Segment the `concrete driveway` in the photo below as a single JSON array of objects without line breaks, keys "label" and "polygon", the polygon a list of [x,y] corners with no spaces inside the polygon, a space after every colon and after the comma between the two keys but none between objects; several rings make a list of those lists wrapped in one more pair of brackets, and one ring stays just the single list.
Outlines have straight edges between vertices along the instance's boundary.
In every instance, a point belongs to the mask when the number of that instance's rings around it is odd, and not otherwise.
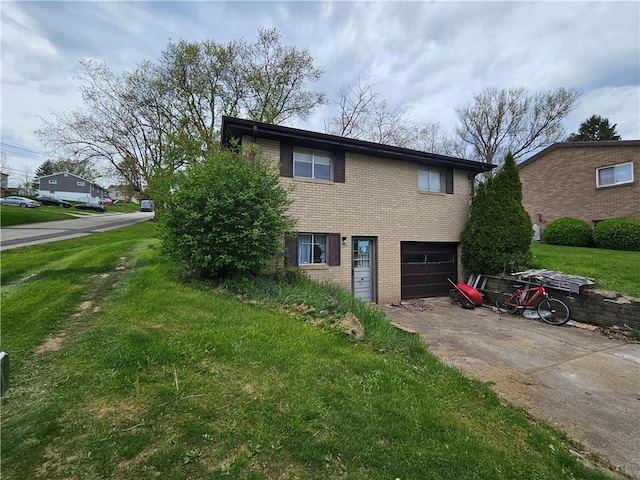
[{"label": "concrete driveway", "polygon": [[544,419],[588,448],[605,456],[628,475],[640,478],[640,344],[608,337],[599,332],[571,326],[551,326],[536,320],[499,313],[488,307],[466,310],[444,298],[410,301],[401,306],[386,305],[381,308],[392,322],[422,335],[429,344],[429,350],[449,365],[458,369],[467,376],[491,383],[496,393],[506,401],[524,408],[536,417]]}]

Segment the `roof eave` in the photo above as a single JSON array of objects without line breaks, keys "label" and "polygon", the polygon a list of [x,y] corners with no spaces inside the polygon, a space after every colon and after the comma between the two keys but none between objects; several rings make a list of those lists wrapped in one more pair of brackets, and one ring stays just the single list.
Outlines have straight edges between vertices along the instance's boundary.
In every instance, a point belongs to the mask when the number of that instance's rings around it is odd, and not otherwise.
[{"label": "roof eave", "polygon": [[479,173],[492,170],[496,165],[464,159],[425,152],[360,140],[276,125],[229,117],[222,117],[222,139],[223,145],[228,145],[231,138],[247,135],[254,139],[259,138],[281,141],[286,140],[291,141],[299,145],[334,150],[340,149],[354,153],[387,158],[435,166],[450,166]]}]

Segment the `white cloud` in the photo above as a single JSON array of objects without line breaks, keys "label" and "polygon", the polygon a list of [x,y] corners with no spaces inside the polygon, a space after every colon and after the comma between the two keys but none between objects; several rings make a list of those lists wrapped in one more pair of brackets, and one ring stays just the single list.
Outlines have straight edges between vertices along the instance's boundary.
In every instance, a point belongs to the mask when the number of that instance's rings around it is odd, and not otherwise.
[{"label": "white cloud", "polygon": [[[568,132],[577,130],[579,123],[595,113],[608,117],[625,139],[640,138],[640,4],[636,2],[581,1],[555,2],[436,1],[432,2],[272,2],[268,1],[246,2],[6,2],[2,2],[2,141],[8,138],[20,146],[42,151],[33,133],[49,110],[70,110],[79,105],[78,83],[70,77],[80,58],[93,58],[105,61],[113,70],[133,69],[141,60],[156,60],[169,41],[210,39],[222,43],[237,39],[254,40],[258,27],[279,29],[284,43],[307,49],[326,74],[313,87],[335,100],[339,89],[357,83],[358,79],[373,78],[382,97],[392,104],[413,105],[412,113],[417,121],[439,122],[449,131],[455,123],[454,107],[468,103],[473,94],[489,86],[504,88],[523,86],[534,92],[562,87],[575,88],[584,93],[581,105],[565,122]],[[320,130],[331,112],[326,106],[299,127]],[[15,161],[36,161],[16,156]]]}]

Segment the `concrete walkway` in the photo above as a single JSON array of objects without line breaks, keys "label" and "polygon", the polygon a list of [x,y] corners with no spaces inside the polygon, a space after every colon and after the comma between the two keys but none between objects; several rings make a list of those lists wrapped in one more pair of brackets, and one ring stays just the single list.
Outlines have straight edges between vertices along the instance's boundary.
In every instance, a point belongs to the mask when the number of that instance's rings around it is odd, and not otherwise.
[{"label": "concrete walkway", "polygon": [[606,337],[602,333],[569,326],[550,326],[539,321],[499,313],[488,307],[466,310],[444,298],[437,298],[408,303],[402,306],[381,306],[384,312],[392,322],[422,335],[429,344],[429,350],[447,363],[470,377],[491,383],[496,393],[510,403],[525,408],[535,417],[544,419],[593,451],[601,453],[628,475],[640,478],[640,344]]}]

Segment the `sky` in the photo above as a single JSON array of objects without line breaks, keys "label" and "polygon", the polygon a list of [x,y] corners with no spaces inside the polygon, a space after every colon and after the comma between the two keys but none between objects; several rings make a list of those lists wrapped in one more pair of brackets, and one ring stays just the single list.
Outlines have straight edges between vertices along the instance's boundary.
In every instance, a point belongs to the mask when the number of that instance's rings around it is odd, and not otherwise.
[{"label": "sky", "polygon": [[[489,87],[504,89],[524,86],[529,92],[548,91],[563,87],[583,93],[578,108],[565,119],[567,134],[577,131],[581,122],[595,114],[609,119],[624,140],[640,139],[640,1],[415,1],[344,1],[322,2],[300,1],[132,1],[1,1],[1,153],[4,164],[11,169],[10,183],[16,184],[28,169],[35,171],[45,160],[58,157],[49,152],[34,133],[55,112],[69,112],[82,106],[78,82],[72,75],[82,58],[104,62],[115,72],[131,71],[143,60],[157,60],[169,42],[212,40],[220,44],[239,39],[254,41],[259,28],[277,28],[282,34],[282,44],[307,50],[325,74],[309,87],[336,103],[340,89],[355,85],[362,79],[372,79],[380,96],[391,106],[409,106],[411,120],[440,124],[442,131],[451,132],[457,121],[453,107],[469,104],[475,94]],[[327,104],[305,121],[288,125],[321,132],[337,107]]]}]

